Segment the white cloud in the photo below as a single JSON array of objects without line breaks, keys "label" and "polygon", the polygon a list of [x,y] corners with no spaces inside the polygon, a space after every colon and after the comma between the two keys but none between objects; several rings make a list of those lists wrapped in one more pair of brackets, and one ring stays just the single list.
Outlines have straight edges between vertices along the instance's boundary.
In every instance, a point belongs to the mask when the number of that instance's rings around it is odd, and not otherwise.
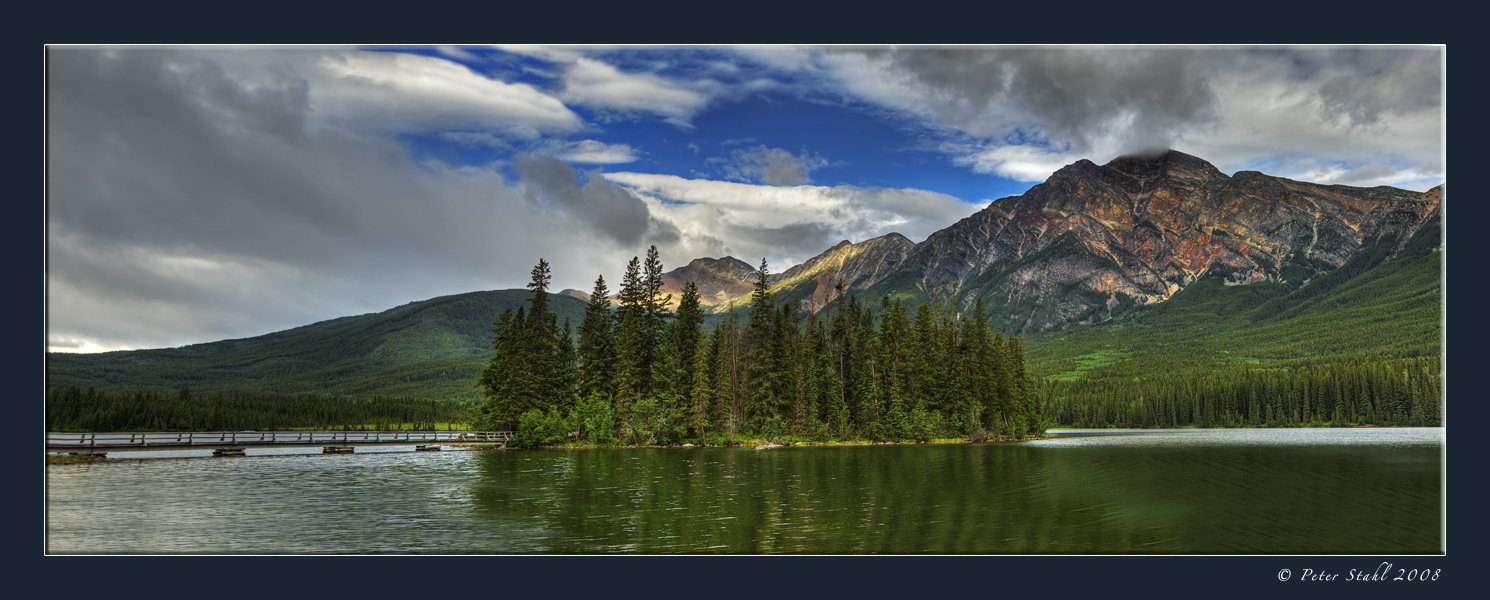
[{"label": "white cloud", "polygon": [[343,52],[314,55],[314,59],[297,64],[297,71],[311,76],[311,102],[320,116],[362,130],[387,128],[398,132],[490,129],[506,131],[525,138],[543,133],[576,131],[584,124],[581,119],[560,101],[527,84],[502,82],[482,76],[462,65],[438,58],[389,52]]},{"label": "white cloud", "polygon": [[1053,153],[1035,146],[1005,146],[991,145],[976,149],[960,148],[949,143],[942,148],[954,154],[954,164],[971,166],[975,172],[991,174],[1022,182],[1042,182],[1058,169],[1084,157],[1073,155],[1069,153]]},{"label": "white cloud", "polygon": [[602,51],[608,48],[604,46],[558,46],[518,45],[506,44],[492,46],[505,51],[531,57],[550,62],[561,63],[571,63],[586,56],[590,52]]},{"label": "white cloud", "polygon": [[440,132],[436,137],[462,146],[510,151],[520,151],[554,157],[571,163],[588,164],[617,164],[635,162],[641,152],[628,144],[620,143],[610,144],[590,139],[574,141],[551,138],[542,138],[520,145],[499,135],[483,131]]},{"label": "white cloud", "polygon": [[447,131],[438,133],[436,137],[460,145],[470,147],[482,147],[496,149],[509,149],[513,147],[512,143],[502,137],[486,131]]},{"label": "white cloud", "polygon": [[713,157],[706,162],[721,164],[726,179],[744,182],[757,182],[777,186],[789,186],[810,183],[809,173],[813,170],[830,165],[827,160],[816,154],[809,155],[804,149],[798,156],[780,148],[769,148],[763,145],[745,149],[733,150],[729,158]]},{"label": "white cloud", "polygon": [[976,211],[978,207],[947,195],[924,190],[801,185],[788,187],[683,178],[671,175],[621,172],[604,174],[605,179],[629,187],[647,202],[654,217],[672,222],[685,237],[710,234],[727,241],[727,251],[752,263],[761,256],[790,265],[812,257],[844,238],[856,242],[891,233],[900,233],[916,241]]},{"label": "white cloud", "polygon": [[737,46],[733,49],[742,56],[752,61],[783,71],[789,72],[811,70],[814,66],[814,56],[819,53],[814,48],[797,46],[756,45]]},{"label": "white cloud", "polygon": [[[654,61],[646,66],[651,70],[622,69],[602,59],[602,55],[618,48],[609,46],[558,46],[498,45],[501,50],[539,59],[553,65],[552,69],[528,69],[545,77],[557,80],[558,94],[565,102],[603,112],[601,119],[632,117],[639,114],[650,114],[685,130],[692,129],[692,118],[716,97],[762,90],[776,85],[772,80],[758,77],[735,85],[727,85],[709,77],[677,78],[660,75],[658,71],[668,66],[665,62]],[[715,60],[704,65],[711,72],[732,76],[738,73],[730,63]]]},{"label": "white cloud", "polygon": [[570,163],[591,164],[617,164],[633,162],[638,159],[638,151],[627,144],[608,144],[594,140],[587,139],[575,142],[550,141],[540,145],[540,152]]},{"label": "white cloud", "polygon": [[457,46],[443,45],[435,48],[442,54],[450,57],[471,62],[484,62],[483,58]]},{"label": "white cloud", "polygon": [[599,109],[626,112],[646,112],[662,116],[665,121],[689,129],[691,116],[709,102],[709,96],[651,73],[627,73],[600,61],[588,58],[576,58],[565,74],[561,96],[565,101]]}]

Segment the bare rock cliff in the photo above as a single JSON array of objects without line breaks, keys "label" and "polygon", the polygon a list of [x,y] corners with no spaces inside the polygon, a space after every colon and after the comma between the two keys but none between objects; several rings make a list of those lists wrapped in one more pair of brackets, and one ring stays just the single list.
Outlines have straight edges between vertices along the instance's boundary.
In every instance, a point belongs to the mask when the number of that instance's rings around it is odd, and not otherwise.
[{"label": "bare rock cliff", "polygon": [[1063,168],[1023,195],[1005,198],[933,235],[919,245],[871,292],[928,297],[953,295],[965,307],[978,297],[1008,313],[1002,316],[1039,331],[1091,316],[1120,302],[1149,304],[1165,300],[1200,276],[1221,275],[1232,285],[1284,280],[1285,267],[1296,261],[1310,268],[1289,270],[1298,280],[1320,270],[1338,267],[1369,242],[1394,236],[1400,248],[1419,227],[1438,222],[1442,187],[1423,193],[1387,187],[1366,188],[1298,182],[1246,170],[1229,177],[1204,160],[1174,150],[1154,156],[1124,156],[1100,166],[1084,159]]}]

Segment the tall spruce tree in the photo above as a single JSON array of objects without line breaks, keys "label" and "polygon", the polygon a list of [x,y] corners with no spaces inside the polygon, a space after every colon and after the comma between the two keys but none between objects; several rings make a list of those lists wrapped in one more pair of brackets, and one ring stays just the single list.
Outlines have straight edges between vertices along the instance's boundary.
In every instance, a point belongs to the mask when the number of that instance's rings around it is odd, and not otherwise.
[{"label": "tall spruce tree", "polygon": [[663,294],[663,267],[655,244],[647,251],[643,268],[642,289],[640,295],[640,322],[638,328],[638,369],[640,376],[638,394],[644,397],[658,392],[660,387],[653,382],[656,366],[662,357],[667,321],[672,315],[666,308],[671,301],[671,294]]},{"label": "tall spruce tree", "polygon": [[739,429],[743,410],[740,383],[742,372],[741,347],[737,313],[731,311],[727,320],[715,328],[711,344],[711,351],[714,355],[714,370],[713,381],[717,415],[716,420],[732,444]]},{"label": "tall spruce tree", "polygon": [[488,399],[481,412],[483,424],[491,428],[511,428],[516,425],[518,415],[530,410],[551,410],[571,405],[573,393],[570,383],[569,363],[572,353],[560,345],[568,346],[568,331],[558,328],[556,315],[549,310],[547,289],[551,279],[550,267],[545,260],[541,259],[532,271],[532,278],[528,286],[532,294],[526,307],[520,307],[515,315],[505,311],[494,325],[493,345],[496,352],[476,384]]},{"label": "tall spruce tree", "polygon": [[608,290],[603,276],[598,276],[579,329],[577,354],[579,390],[582,397],[589,398],[598,392],[608,398],[611,394],[615,367],[615,327]]},{"label": "tall spruce tree", "polygon": [[520,306],[515,314],[510,308],[505,309],[493,326],[493,346],[496,352],[476,383],[476,387],[481,389],[487,400],[480,408],[479,427],[488,430],[508,430],[514,427],[524,398],[529,395],[529,388],[533,385],[524,360],[526,351],[524,335],[525,307]]},{"label": "tall spruce tree", "polygon": [[756,273],[757,277],[752,295],[748,325],[744,337],[747,366],[746,390],[747,402],[746,417],[750,424],[758,428],[774,414],[779,401],[775,396],[780,387],[778,382],[784,375],[774,362],[773,338],[776,321],[774,294],[770,291],[768,266],[764,257]]},{"label": "tall spruce tree", "polygon": [[704,316],[697,287],[692,281],[687,281],[684,286],[675,317],[671,324],[669,344],[670,359],[676,372],[674,386],[675,391],[686,396],[691,393],[692,382],[688,372],[695,364],[694,356],[700,344]]},{"label": "tall spruce tree", "polygon": [[531,281],[527,286],[531,291],[530,308],[525,329],[525,344],[529,353],[527,369],[535,383],[523,406],[524,411],[533,409],[546,410],[567,402],[572,390],[568,389],[567,368],[567,353],[561,348],[561,344],[569,344],[567,333],[558,327],[556,314],[550,311],[548,289],[552,278],[550,267],[546,260],[541,259],[531,272]]},{"label": "tall spruce tree", "polygon": [[695,348],[691,376],[691,390],[688,397],[689,405],[687,409],[688,427],[703,443],[707,443],[707,436],[711,422],[710,415],[715,404],[714,395],[713,377],[715,370],[713,366],[714,354],[711,350],[717,351],[717,336],[705,337],[701,335]]},{"label": "tall spruce tree", "polygon": [[632,405],[641,397],[641,373],[645,333],[643,324],[645,309],[643,305],[644,290],[641,277],[639,257],[633,257],[627,266],[618,294],[619,304],[615,311],[614,358],[614,371],[612,383],[615,413],[617,422],[625,422]]},{"label": "tall spruce tree", "polygon": [[991,335],[988,324],[987,313],[980,296],[975,301],[970,330],[968,336],[970,350],[969,381],[970,401],[978,416],[978,424],[986,431],[995,429],[993,421],[997,412],[997,403],[994,373],[996,363]]}]

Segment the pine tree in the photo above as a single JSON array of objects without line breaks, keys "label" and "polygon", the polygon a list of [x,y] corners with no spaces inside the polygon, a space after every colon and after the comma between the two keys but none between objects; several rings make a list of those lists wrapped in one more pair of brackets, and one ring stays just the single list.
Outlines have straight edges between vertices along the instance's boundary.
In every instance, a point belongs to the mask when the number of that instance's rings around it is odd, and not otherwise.
[{"label": "pine tree", "polygon": [[476,384],[487,398],[480,410],[480,428],[490,430],[511,429],[515,426],[522,398],[528,395],[530,381],[523,361],[526,349],[523,343],[524,307],[519,307],[516,315],[509,307],[500,315],[492,330],[494,335],[493,346],[496,352]]},{"label": "pine tree", "polygon": [[656,361],[653,366],[653,395],[661,399],[664,410],[671,411],[685,421],[691,405],[693,356],[697,348],[700,337],[703,314],[700,307],[696,287],[692,282],[687,282],[676,319],[664,326],[664,340]]},{"label": "pine tree", "polygon": [[482,411],[484,425],[493,428],[513,428],[519,415],[530,410],[554,410],[570,404],[573,395],[568,370],[572,351],[566,351],[569,332],[558,328],[555,314],[549,311],[547,289],[551,278],[548,263],[541,259],[532,271],[532,279],[528,286],[532,293],[527,307],[520,307],[515,315],[506,310],[494,325],[493,344],[496,352],[476,385],[482,389],[488,400]]},{"label": "pine tree", "polygon": [[615,338],[614,321],[607,289],[603,276],[598,276],[579,329],[577,354],[578,370],[578,383],[581,396],[587,399],[599,392],[607,398],[611,395],[615,366]]},{"label": "pine tree", "polygon": [[770,417],[777,416],[779,381],[784,376],[780,368],[774,363],[773,340],[777,320],[773,294],[769,290],[767,262],[763,257],[752,296],[749,320],[745,334],[745,354],[748,360],[747,373],[747,403],[746,417],[753,426],[760,428]]},{"label": "pine tree", "polygon": [[739,382],[741,374],[740,340],[737,314],[732,311],[727,320],[714,330],[714,337],[711,341],[711,350],[714,354],[714,374],[713,378],[718,418],[715,420],[722,425],[725,434],[729,436],[729,441],[733,444],[742,416],[742,406]]},{"label": "pine tree", "polygon": [[[685,370],[692,369],[695,363],[694,356],[700,346],[704,316],[697,287],[690,281],[685,284],[675,317],[672,323],[674,335],[672,343],[677,355],[676,359],[680,369]],[[684,394],[691,385],[690,377],[680,377],[676,391]]]},{"label": "pine tree", "polygon": [[667,320],[673,316],[666,308],[671,301],[671,294],[663,294],[663,268],[656,245],[649,247],[643,266],[640,297],[640,321],[638,329],[638,368],[641,378],[638,393],[642,396],[653,395],[660,386],[653,383],[654,367],[662,358]]},{"label": "pine tree", "polygon": [[578,375],[577,362],[577,352],[572,339],[573,332],[569,318],[566,316],[562,330],[556,332],[556,342],[558,361],[557,384],[554,389],[556,395],[554,405],[555,410],[562,411],[558,414],[568,414],[576,407],[579,401],[577,382]]},{"label": "pine tree", "polygon": [[997,411],[997,401],[994,372],[996,361],[985,307],[980,296],[975,301],[970,331],[966,334],[970,346],[968,370],[970,403],[978,416],[978,424],[986,431],[996,430],[994,422]]},{"label": "pine tree", "polygon": [[935,328],[933,305],[924,303],[917,307],[914,323],[914,338],[902,341],[907,347],[908,362],[912,368],[913,376],[908,379],[908,397],[911,402],[909,409],[941,410],[935,403],[939,398],[939,382],[944,381],[944,375],[941,371],[942,348]]},{"label": "pine tree", "polygon": [[614,367],[611,393],[614,400],[614,413],[617,423],[626,423],[631,406],[641,395],[641,371],[645,332],[643,322],[645,309],[643,305],[644,290],[641,278],[639,257],[633,257],[627,266],[618,295],[619,304],[614,315],[613,357],[612,362]]},{"label": "pine tree", "polygon": [[702,442],[706,442],[710,421],[709,417],[715,402],[715,396],[712,378],[715,372],[713,367],[714,355],[717,351],[718,335],[707,338],[700,336],[695,350],[691,376],[692,382],[689,397],[689,426]]}]

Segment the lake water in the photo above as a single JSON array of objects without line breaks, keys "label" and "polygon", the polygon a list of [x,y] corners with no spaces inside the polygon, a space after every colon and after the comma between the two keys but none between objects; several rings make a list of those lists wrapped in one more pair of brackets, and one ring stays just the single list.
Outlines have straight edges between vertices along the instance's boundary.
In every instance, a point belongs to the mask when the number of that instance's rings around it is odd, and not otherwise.
[{"label": "lake water", "polygon": [[208,457],[209,451],[112,453],[105,463],[47,466],[47,552],[55,554],[545,553],[1124,554],[1437,554],[1443,552],[1443,428],[1204,430],[1072,432],[1026,443],[833,447],[412,452],[410,447],[359,448],[356,455],[321,455],[318,449],[249,449],[247,458]]}]

